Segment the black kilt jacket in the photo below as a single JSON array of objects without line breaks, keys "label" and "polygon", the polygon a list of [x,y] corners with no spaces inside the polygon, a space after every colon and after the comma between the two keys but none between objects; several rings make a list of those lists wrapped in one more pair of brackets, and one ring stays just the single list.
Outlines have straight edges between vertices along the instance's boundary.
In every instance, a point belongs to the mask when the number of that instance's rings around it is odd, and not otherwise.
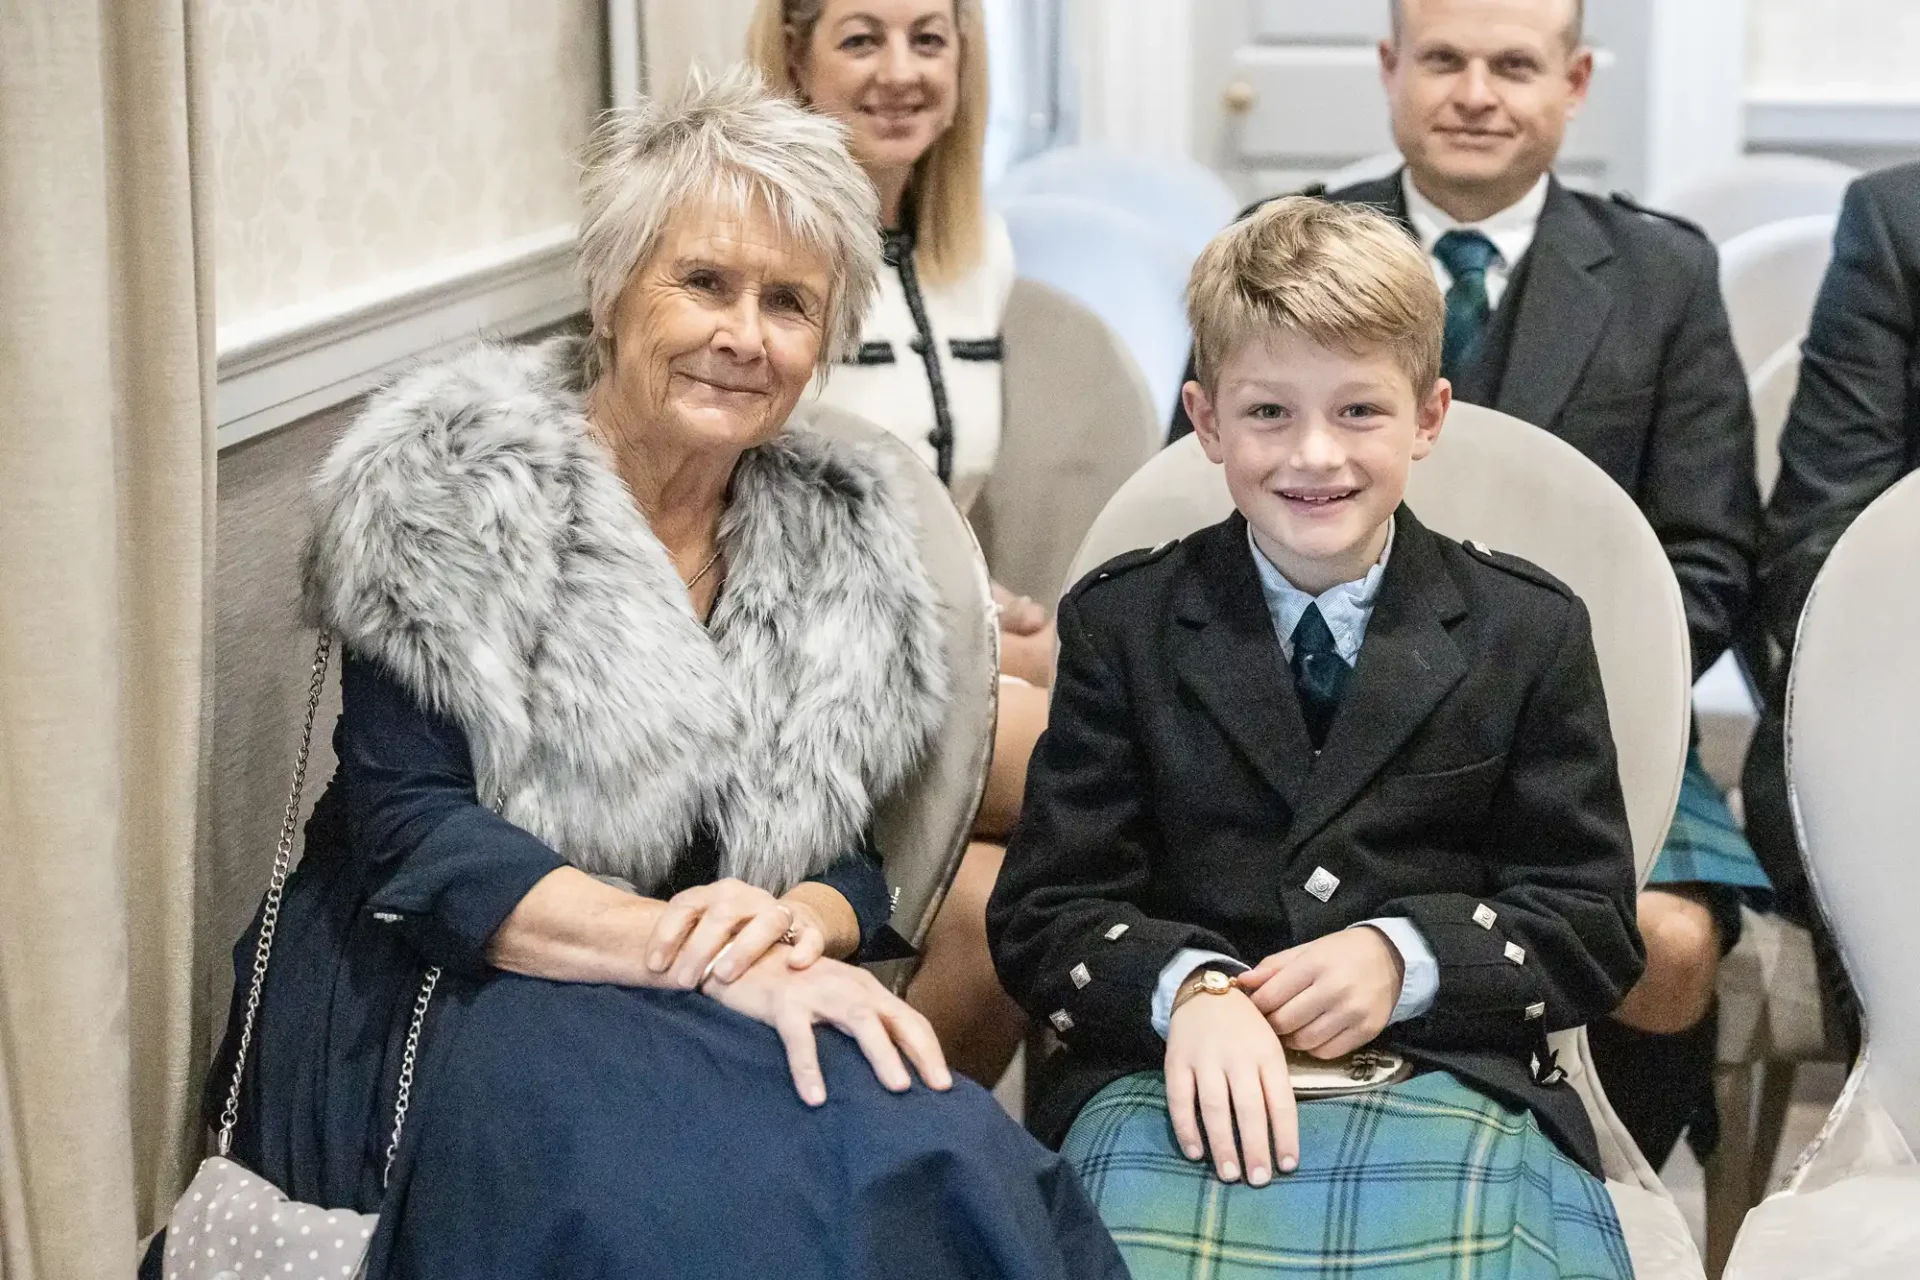
[{"label": "black kilt jacket", "polygon": [[[1403,506],[1378,598],[1344,701],[1316,759],[1239,514],[1174,544],[1117,558],[1076,585],[1059,608],[1060,653],[1050,721],[1031,761],[1024,810],[987,912],[998,976],[1027,1012],[1055,1029],[1063,1048],[1040,1068],[1030,1127],[1056,1146],[1091,1095],[1120,1075],[1163,1068],[1164,1042],[1150,1025],[1150,1001],[1162,970],[1182,947],[1210,948],[1248,962],[1378,916],[1408,917],[1439,960],[1439,991],[1430,1012],[1389,1028],[1382,1042],[1538,1117],[1544,1131],[1590,1170],[1598,1171],[1597,1141],[1577,1095],[1553,1069],[1544,1034],[1607,1014],[1642,972],[1631,843],[1587,611],[1570,590],[1530,563],[1436,537]],[[1338,880],[1324,902],[1304,886],[1322,868]]]},{"label": "black kilt jacket", "polygon": [[[1667,552],[1681,586],[1697,677],[1739,638],[1751,595],[1760,513],[1755,467],[1755,430],[1746,379],[1732,342],[1713,243],[1696,227],[1629,202],[1575,191],[1552,178],[1533,242],[1491,320],[1479,360],[1453,381],[1456,400],[1491,407],[1548,430],[1587,455],[1635,499]],[[1368,204],[1412,229],[1399,173],[1332,192],[1309,191],[1336,202]],[[1192,430],[1182,405],[1175,410],[1174,437]]]}]

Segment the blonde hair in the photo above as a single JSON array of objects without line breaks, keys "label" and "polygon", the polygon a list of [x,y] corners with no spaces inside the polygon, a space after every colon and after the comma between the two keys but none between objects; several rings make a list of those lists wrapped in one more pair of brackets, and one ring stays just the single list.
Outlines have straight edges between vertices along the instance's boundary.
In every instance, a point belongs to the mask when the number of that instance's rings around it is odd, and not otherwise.
[{"label": "blonde hair", "polygon": [[1277,330],[1294,333],[1322,346],[1350,350],[1365,345],[1386,345],[1418,394],[1424,396],[1440,376],[1446,305],[1423,253],[1405,229],[1374,209],[1305,197],[1274,200],[1213,238],[1195,264],[1188,289],[1188,309],[1198,381],[1212,396],[1222,364],[1245,343]]},{"label": "blonde hair", "polygon": [[[982,260],[984,249],[983,159],[989,102],[989,80],[984,20],[979,0],[952,0],[959,47],[957,103],[953,122],[916,163],[909,186],[914,218],[916,264],[922,279],[932,284],[949,283],[970,274]],[[795,56],[807,48],[829,0],[758,0],[748,36],[748,57],[773,90],[800,97],[792,72]]]},{"label": "blonde hair", "polygon": [[634,109],[608,111],[587,145],[582,191],[583,217],[576,249],[576,272],[585,287],[594,333],[587,356],[587,381],[595,381],[610,365],[612,339],[607,323],[637,268],[653,255],[672,216],[680,210],[768,211],[781,231],[831,264],[819,368],[857,349],[866,316],[877,293],[880,264],[877,193],[845,148],[845,131],[838,124],[770,94],[758,75],[744,65],[715,80],[693,70],[674,101],[644,100]]}]

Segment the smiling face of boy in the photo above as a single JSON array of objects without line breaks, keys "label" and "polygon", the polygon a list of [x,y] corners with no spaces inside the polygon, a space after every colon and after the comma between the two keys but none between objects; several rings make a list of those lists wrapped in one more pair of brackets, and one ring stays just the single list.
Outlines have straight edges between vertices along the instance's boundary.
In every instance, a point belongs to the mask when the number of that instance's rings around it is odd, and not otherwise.
[{"label": "smiling face of boy", "polygon": [[1260,549],[1294,586],[1313,595],[1364,576],[1384,551],[1390,519],[1404,497],[1411,463],[1427,456],[1442,427],[1451,401],[1451,387],[1443,378],[1421,394],[1387,345],[1366,345],[1354,350],[1326,346],[1284,328],[1241,344],[1220,366],[1212,395],[1198,382],[1188,382],[1182,394],[1206,456],[1223,466],[1234,503],[1247,519]]}]

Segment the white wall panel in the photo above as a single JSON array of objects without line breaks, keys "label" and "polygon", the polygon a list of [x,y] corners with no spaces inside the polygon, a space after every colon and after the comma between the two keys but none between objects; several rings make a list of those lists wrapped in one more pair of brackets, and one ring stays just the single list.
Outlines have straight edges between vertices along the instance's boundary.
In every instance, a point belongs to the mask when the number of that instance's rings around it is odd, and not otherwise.
[{"label": "white wall panel", "polygon": [[1888,100],[1920,102],[1920,4],[1912,0],[1750,0],[1748,63],[1750,96],[1762,99]]},{"label": "white wall panel", "polygon": [[210,104],[216,316],[223,329],[303,306],[572,223],[576,216],[576,154],[603,99],[601,0],[461,0],[460,4],[394,3],[390,0],[205,0],[206,47],[212,60]]},{"label": "white wall panel", "polygon": [[1260,0],[1254,0],[1252,14],[1253,33],[1258,39],[1310,42],[1316,41],[1373,42],[1385,36],[1389,28],[1386,0]]},{"label": "white wall panel", "polygon": [[642,0],[648,80],[655,91],[678,88],[690,67],[698,65],[710,70],[721,70],[744,58],[746,34],[754,8],[753,0]]}]

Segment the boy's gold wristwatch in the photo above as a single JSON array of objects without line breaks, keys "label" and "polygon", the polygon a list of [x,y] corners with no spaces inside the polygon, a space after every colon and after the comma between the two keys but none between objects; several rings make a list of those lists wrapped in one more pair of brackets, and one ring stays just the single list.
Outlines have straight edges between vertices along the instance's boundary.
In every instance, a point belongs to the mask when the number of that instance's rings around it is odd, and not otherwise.
[{"label": "boy's gold wristwatch", "polygon": [[1190,999],[1197,995],[1224,995],[1236,989],[1231,975],[1217,968],[1203,968],[1183,982],[1176,992],[1170,1012],[1176,1012]]}]

